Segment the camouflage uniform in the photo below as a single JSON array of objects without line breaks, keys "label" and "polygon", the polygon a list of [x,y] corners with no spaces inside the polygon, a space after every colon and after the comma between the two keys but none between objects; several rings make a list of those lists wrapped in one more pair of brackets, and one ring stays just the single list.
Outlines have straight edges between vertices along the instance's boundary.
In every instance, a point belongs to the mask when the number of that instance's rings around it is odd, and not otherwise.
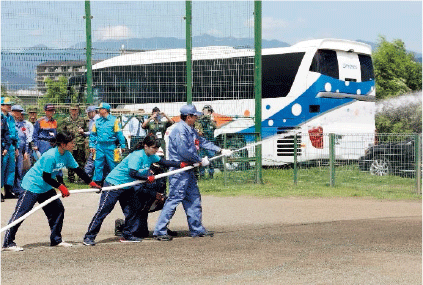
[{"label": "camouflage uniform", "polygon": [[153,134],[158,138],[161,143],[161,147],[162,147],[164,154],[166,151],[166,149],[164,137],[166,131],[168,127],[172,125],[172,123],[168,121],[164,121],[164,122],[160,120],[159,122],[158,122],[154,119],[149,122],[148,123],[146,130],[147,131],[147,135]]},{"label": "camouflage uniform", "polygon": [[163,139],[165,133],[167,128],[172,125],[172,123],[168,121],[162,122],[164,121],[161,121],[157,122],[156,120],[152,120],[148,123],[147,130],[147,134],[153,134],[159,139]]},{"label": "camouflage uniform", "polygon": [[[60,125],[60,130],[69,132],[75,135],[75,146],[73,150],[73,155],[75,159],[78,163],[80,168],[84,168],[85,163],[87,158],[86,159],[87,137],[83,134],[79,133],[79,128],[82,128],[86,132],[88,131],[88,127],[87,120],[78,114],[78,116],[75,121],[70,115],[64,119],[61,126]],[[75,174],[72,170],[68,170],[68,176],[69,182],[74,183],[75,181]]]},{"label": "camouflage uniform", "polygon": [[214,142],[214,131],[216,128],[216,124],[211,120],[211,116],[206,115],[202,115],[204,116],[199,117],[196,123],[198,122],[198,123],[201,127],[202,131],[202,135],[209,141]]},{"label": "camouflage uniform", "polygon": [[[203,137],[209,141],[214,143],[215,139],[214,138],[214,131],[216,128],[216,124],[212,121],[211,116],[207,115],[202,115],[204,116],[199,117],[197,121],[195,122],[197,126],[197,122],[199,127],[195,126],[195,128]],[[214,156],[215,152],[213,151],[204,149],[200,149],[199,155],[202,157],[208,156],[209,158]],[[212,160],[210,164],[208,167],[209,178],[213,178],[214,172],[214,163]],[[199,169],[200,177],[205,177],[205,171],[206,167],[200,167]],[[199,131],[201,128],[201,132]]]}]

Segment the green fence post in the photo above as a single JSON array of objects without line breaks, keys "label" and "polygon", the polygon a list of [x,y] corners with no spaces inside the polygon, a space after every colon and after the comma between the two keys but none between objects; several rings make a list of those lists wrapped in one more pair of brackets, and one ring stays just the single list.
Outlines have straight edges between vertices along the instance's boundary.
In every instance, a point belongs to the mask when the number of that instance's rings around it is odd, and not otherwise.
[{"label": "green fence post", "polygon": [[[254,77],[255,83],[254,82],[255,93],[255,132],[259,133],[260,140],[261,138],[262,129],[261,131],[262,109],[261,103],[262,97],[262,5],[261,1],[254,1],[254,28],[255,50],[255,68]],[[263,184],[262,175],[262,146],[257,144],[256,148],[256,167],[258,171],[256,179],[256,183]]]},{"label": "green fence post", "polygon": [[416,190],[417,194],[421,194],[422,192],[422,187],[421,183],[422,175],[422,150],[421,145],[422,141],[421,138],[421,134],[416,134],[415,137],[415,162],[416,176],[415,174],[416,182]]},{"label": "green fence post", "polygon": [[92,69],[92,46],[91,25],[91,20],[90,5],[90,1],[86,0],[85,3],[85,9],[86,31],[86,67],[87,71],[86,78],[87,94],[86,103],[91,104],[93,103],[92,84],[93,86]]},{"label": "green fence post", "polygon": [[294,137],[294,185],[297,185],[297,134],[295,134]]},{"label": "green fence post", "polygon": [[335,138],[335,134],[331,133],[329,135],[329,150],[330,168],[330,185],[331,187],[335,186],[335,146],[334,148],[335,142],[334,144]]},{"label": "green fence post", "polygon": [[[222,160],[223,166],[224,181],[224,185],[227,186],[227,171],[226,166],[227,158],[225,155]],[[224,140],[223,144],[225,149],[227,148],[227,137],[225,132],[224,136]]]},{"label": "green fence post", "polygon": [[186,1],[186,72],[187,94],[187,104],[192,104],[192,2],[190,1]]}]

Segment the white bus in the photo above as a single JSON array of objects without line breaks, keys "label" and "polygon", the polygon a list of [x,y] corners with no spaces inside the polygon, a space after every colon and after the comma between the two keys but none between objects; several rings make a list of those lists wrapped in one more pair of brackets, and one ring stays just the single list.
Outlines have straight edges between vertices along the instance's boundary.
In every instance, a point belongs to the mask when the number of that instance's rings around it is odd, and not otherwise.
[{"label": "white bus", "polygon": [[[298,161],[306,161],[321,158],[322,154],[328,155],[328,137],[324,134],[337,133],[336,151],[338,159],[356,159],[364,154],[364,149],[374,141],[372,136],[375,132],[375,84],[370,46],[363,43],[337,39],[321,39],[301,42],[286,48],[262,49],[262,113],[263,165],[281,165],[293,162],[293,137],[295,133],[299,139]],[[186,49],[148,51],[118,56],[93,65],[93,85],[99,100],[131,110],[143,109],[149,113],[154,106],[171,115],[178,115],[180,106],[186,103]],[[216,113],[229,116],[233,119],[215,131],[215,136],[254,132],[255,101],[254,96],[254,51],[250,49],[237,49],[230,47],[204,47],[193,49],[193,103],[200,111],[204,105],[211,105]],[[370,134],[364,142],[362,137],[342,136],[348,134],[360,133]],[[358,149],[349,147],[357,142],[353,140],[359,140],[362,146]]]}]

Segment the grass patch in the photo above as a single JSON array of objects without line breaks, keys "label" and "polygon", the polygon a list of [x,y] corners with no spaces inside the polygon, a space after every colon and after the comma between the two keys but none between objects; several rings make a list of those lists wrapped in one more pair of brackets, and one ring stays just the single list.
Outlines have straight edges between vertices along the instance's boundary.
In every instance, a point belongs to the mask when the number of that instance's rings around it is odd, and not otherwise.
[{"label": "grass patch", "polygon": [[254,174],[249,175],[246,171],[230,174],[225,183],[224,178],[222,173],[215,174],[215,179],[199,180],[199,186],[202,194],[206,194],[220,196],[247,196],[270,197],[305,197],[309,198],[324,197],[362,197],[389,200],[421,200],[422,195],[416,193],[415,187],[416,179],[397,177],[399,176],[386,176],[382,177],[370,175],[369,173],[360,171],[358,167],[344,166],[336,168],[335,186],[330,188],[329,175],[329,169],[326,167],[317,167],[301,169],[298,172],[298,181],[296,186],[293,181],[293,169],[263,169],[263,184],[254,184]]},{"label": "grass patch", "polygon": [[[227,196],[281,197],[296,197],[315,198],[324,197],[328,198],[341,197],[355,197],[372,198],[382,200],[422,200],[422,195],[416,193],[415,187],[416,183],[415,179],[396,176],[375,176],[371,175],[367,172],[363,172],[353,165],[336,167],[335,186],[330,188],[329,179],[329,167],[315,167],[298,169],[298,183],[294,186],[292,169],[263,169],[263,184],[258,184],[254,183],[254,170],[249,170],[227,173],[226,184],[223,173],[215,173],[214,179],[199,180],[198,184],[202,195]],[[81,184],[75,184],[67,183],[70,189],[84,189],[90,187],[83,183]]]}]

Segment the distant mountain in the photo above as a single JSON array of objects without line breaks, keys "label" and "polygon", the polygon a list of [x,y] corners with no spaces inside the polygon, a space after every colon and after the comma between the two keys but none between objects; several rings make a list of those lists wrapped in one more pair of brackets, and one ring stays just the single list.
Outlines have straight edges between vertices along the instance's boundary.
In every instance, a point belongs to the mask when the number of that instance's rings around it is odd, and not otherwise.
[{"label": "distant mountain", "polygon": [[[26,84],[33,87],[36,83],[36,69],[39,64],[49,61],[86,61],[86,54],[84,49],[66,48],[68,49],[53,49],[43,46],[37,45],[39,46],[17,50],[1,50],[1,80],[2,84],[8,83],[9,89],[19,89],[24,80]],[[102,52],[104,51],[96,53],[92,60],[98,59],[103,60],[118,55],[118,52]]]},{"label": "distant mountain", "polygon": [[6,68],[2,67],[1,72],[1,81],[3,85],[7,86],[7,88],[12,90],[25,89],[26,87],[35,85],[35,78],[31,78],[22,76],[21,75]]},{"label": "distant mountain", "polygon": [[[92,47],[99,50],[109,50],[120,51],[123,45],[125,50],[149,50],[162,49],[185,48],[186,44],[185,39],[180,39],[172,37],[154,37],[152,38],[136,38],[121,40],[112,40],[93,42]],[[192,42],[193,47],[218,46],[247,47],[254,48],[254,39],[244,38],[232,38],[234,37],[218,38],[207,34],[193,37]],[[285,47],[291,46],[288,43],[275,40],[262,40],[262,48]],[[85,47],[87,43],[83,42],[70,47],[80,49]]]},{"label": "distant mountain", "polygon": [[[23,81],[29,82],[35,85],[36,67],[40,64],[49,61],[72,61],[76,60],[85,61],[86,59],[85,51],[86,43],[82,42],[68,48],[60,49],[53,49],[43,45],[39,45],[29,48],[17,50],[2,50],[1,67],[2,65],[2,82],[8,82],[10,86],[19,84]],[[186,46],[185,39],[180,39],[172,37],[166,38],[158,37],[152,38],[138,38],[123,40],[113,40],[93,42],[93,60],[102,60],[119,55],[123,45],[125,50],[151,50],[160,49],[183,48]],[[213,46],[254,47],[254,40],[246,38],[234,38],[230,37],[224,38],[219,38],[208,35],[193,37],[193,47]],[[263,40],[262,43],[263,48],[278,47],[284,47],[291,46],[287,43],[275,40]]]},{"label": "distant mountain", "polygon": [[[85,51],[86,43],[82,42],[68,48],[60,49],[53,49],[43,45],[38,45],[33,47],[16,50],[1,50],[1,62],[2,72],[1,77],[2,83],[7,82],[11,85],[30,84],[35,84],[36,68],[39,64],[49,61],[86,61]],[[184,48],[186,47],[185,39],[180,39],[172,37],[155,37],[153,38],[137,38],[121,40],[113,40],[93,42],[93,60],[102,60],[119,55],[122,47],[126,50],[150,50],[161,49]],[[193,36],[193,47],[216,46],[220,46],[245,47],[254,48],[254,39],[250,38],[235,38],[231,37],[221,38],[209,35]],[[262,39],[262,48],[288,47],[290,44],[276,40],[268,40]],[[374,51],[377,47],[377,43],[360,40],[356,40],[369,44]],[[414,52],[416,61],[422,62],[422,54]]]}]

